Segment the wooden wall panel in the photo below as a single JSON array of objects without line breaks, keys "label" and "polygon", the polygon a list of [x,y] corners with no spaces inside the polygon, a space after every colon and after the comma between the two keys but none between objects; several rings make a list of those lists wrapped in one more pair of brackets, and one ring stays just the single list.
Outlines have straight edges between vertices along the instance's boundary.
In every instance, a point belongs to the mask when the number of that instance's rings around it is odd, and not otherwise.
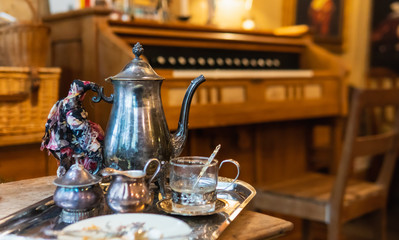
[{"label": "wooden wall panel", "polygon": [[47,160],[48,162],[47,154],[40,151],[40,146],[39,142],[34,144],[21,145],[2,147],[0,149],[0,182],[20,180],[22,179],[33,178],[47,175],[48,171]]},{"label": "wooden wall panel", "polygon": [[291,121],[289,122],[282,122],[259,125],[256,131],[256,183],[266,183],[276,181],[301,174],[307,169],[306,158],[306,121]]}]

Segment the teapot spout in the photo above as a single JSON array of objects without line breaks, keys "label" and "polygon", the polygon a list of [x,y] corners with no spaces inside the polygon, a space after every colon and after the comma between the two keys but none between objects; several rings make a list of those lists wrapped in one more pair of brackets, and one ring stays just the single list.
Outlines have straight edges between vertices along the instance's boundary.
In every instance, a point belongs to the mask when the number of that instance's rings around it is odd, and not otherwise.
[{"label": "teapot spout", "polygon": [[188,120],[191,102],[194,94],[199,85],[206,81],[205,76],[201,75],[196,78],[192,80],[184,96],[180,114],[179,122],[178,123],[178,127],[175,133],[172,134],[173,156],[171,157],[176,157],[180,155],[183,149],[184,145],[186,141],[188,130]]}]

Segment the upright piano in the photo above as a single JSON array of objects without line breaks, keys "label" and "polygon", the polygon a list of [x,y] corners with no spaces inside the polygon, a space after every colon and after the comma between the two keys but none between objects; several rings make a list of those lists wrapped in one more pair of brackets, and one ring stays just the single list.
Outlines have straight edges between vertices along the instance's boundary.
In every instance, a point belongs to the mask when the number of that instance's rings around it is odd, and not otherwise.
[{"label": "upright piano", "polygon": [[[340,135],[339,119],[346,113],[345,69],[337,57],[313,43],[309,35],[289,36],[277,35],[272,32],[229,30],[208,26],[198,26],[185,23],[161,23],[135,20],[128,22],[109,19],[110,10],[100,8],[92,8],[48,16],[44,21],[51,27],[51,65],[61,67],[63,73],[60,85],[60,97],[65,96],[72,80],[76,78],[95,82],[105,87],[105,93],[109,95],[113,90],[111,84],[104,82],[105,78],[117,74],[133,57],[131,49],[136,42],[140,42],[144,48],[144,56],[158,74],[165,77],[161,92],[163,104],[169,128],[173,131],[177,126],[182,98],[191,80],[203,73],[207,81],[199,87],[193,99],[190,112],[188,141],[183,154],[208,156],[217,144],[221,143],[222,147],[217,157],[219,159],[234,158],[241,163],[241,179],[253,184],[275,181],[288,176],[299,174],[310,167],[332,167],[337,155]],[[105,129],[111,105],[106,103],[95,104],[88,101],[85,106],[88,110],[90,119],[101,124]],[[330,124],[325,145],[324,151],[315,151],[313,138],[315,126]],[[234,169],[225,166],[220,175],[235,176]],[[319,160],[323,156],[331,156],[331,162]]]}]

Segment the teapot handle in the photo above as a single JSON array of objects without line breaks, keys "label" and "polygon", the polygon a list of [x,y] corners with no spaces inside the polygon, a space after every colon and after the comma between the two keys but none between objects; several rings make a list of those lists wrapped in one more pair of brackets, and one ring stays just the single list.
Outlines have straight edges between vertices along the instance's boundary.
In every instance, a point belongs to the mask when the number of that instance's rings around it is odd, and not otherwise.
[{"label": "teapot handle", "polygon": [[157,162],[157,168],[156,170],[149,181],[149,183],[151,183],[155,177],[156,177],[160,170],[161,165],[159,160],[155,158],[150,159],[146,164],[145,164],[143,172],[144,170],[145,174],[147,172],[147,168],[150,164],[150,163],[154,161]]},{"label": "teapot handle", "polygon": [[95,86],[92,86],[91,90],[97,93],[97,96],[92,97],[92,101],[96,103],[101,102],[99,101],[103,100],[108,103],[113,103],[114,97],[112,93],[109,97],[105,96],[104,91],[104,87],[100,86],[96,84],[93,85]]}]

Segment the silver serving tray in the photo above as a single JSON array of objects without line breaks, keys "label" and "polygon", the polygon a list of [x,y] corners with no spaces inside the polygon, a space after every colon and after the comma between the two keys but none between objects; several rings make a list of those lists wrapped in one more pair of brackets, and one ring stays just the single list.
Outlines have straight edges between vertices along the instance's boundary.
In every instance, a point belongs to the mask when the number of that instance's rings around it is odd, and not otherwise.
[{"label": "silver serving tray", "polygon": [[[222,199],[226,204],[222,210],[212,215],[204,216],[189,216],[169,215],[157,208],[155,203],[144,211],[147,213],[153,213],[166,215],[174,217],[184,221],[193,229],[190,239],[217,239],[225,229],[236,217],[251,200],[255,196],[256,192],[252,186],[244,181],[238,180],[233,184],[229,186],[233,179],[220,177],[219,176],[217,188],[219,190],[217,195],[218,199]],[[16,238],[23,236],[27,238],[57,239],[56,235],[52,234],[54,231],[61,230],[69,224],[61,221],[60,218],[61,209],[54,204],[52,196],[8,216],[0,220],[0,239],[9,239]]]}]

